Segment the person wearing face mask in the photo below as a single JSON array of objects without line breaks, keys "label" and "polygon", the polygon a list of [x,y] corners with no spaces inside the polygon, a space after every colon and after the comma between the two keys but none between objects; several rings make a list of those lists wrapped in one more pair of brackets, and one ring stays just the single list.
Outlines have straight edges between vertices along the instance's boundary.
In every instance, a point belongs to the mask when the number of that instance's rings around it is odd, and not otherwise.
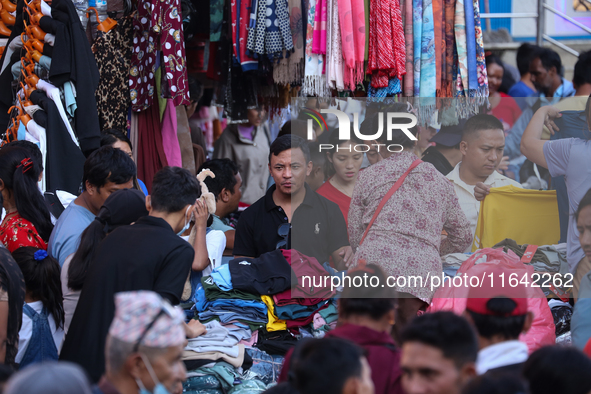
[{"label": "person wearing face mask", "polygon": [[[117,292],[144,290],[154,291],[174,305],[179,303],[187,277],[192,267],[201,271],[206,266],[194,267],[197,245],[191,245],[179,236],[188,228],[193,216],[198,226],[207,220],[208,213],[205,204],[197,201],[201,194],[201,189],[197,180],[188,170],[176,167],[165,167],[156,174],[153,181],[152,194],[146,198],[146,205],[149,215],[138,219],[132,226],[123,226],[114,230],[100,243],[89,267],[77,307],[71,322],[60,357],[64,360],[76,362],[85,368],[95,383],[104,371],[104,349],[106,336],[115,311],[113,297]],[[188,335],[195,335],[188,330]]]},{"label": "person wearing face mask", "polygon": [[108,332],[105,349],[106,359],[105,373],[93,390],[93,394],[172,394],[182,392],[182,383],[186,378],[186,370],[181,359],[183,349],[186,343],[182,311],[172,306],[157,294],[150,291],[139,291],[135,292],[123,292],[115,294],[115,315]]}]

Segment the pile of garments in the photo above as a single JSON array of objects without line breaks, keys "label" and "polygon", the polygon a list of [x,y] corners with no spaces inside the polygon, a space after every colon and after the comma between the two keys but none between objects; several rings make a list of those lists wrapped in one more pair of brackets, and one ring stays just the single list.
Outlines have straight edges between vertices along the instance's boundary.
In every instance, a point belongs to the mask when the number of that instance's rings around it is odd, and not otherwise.
[{"label": "pile of garments", "polygon": [[338,315],[333,290],[321,288],[315,289],[301,282],[302,275],[325,276],[330,275],[316,259],[307,257],[293,250],[277,250],[253,259],[242,258],[233,260],[212,271],[210,276],[203,277],[195,292],[191,309],[193,316],[206,326],[207,334],[189,340],[183,355],[189,378],[185,384],[185,393],[239,392],[238,389],[253,392],[263,391],[266,386],[277,380],[285,354],[303,337],[323,337],[325,333],[335,327]]}]

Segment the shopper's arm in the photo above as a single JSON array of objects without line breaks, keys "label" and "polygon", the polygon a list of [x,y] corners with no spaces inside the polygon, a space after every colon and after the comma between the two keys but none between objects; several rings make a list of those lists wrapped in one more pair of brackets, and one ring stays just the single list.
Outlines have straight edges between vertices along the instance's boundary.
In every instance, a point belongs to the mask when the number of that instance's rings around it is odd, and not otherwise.
[{"label": "shopper's arm", "polygon": [[542,135],[544,126],[545,124],[553,135],[558,129],[552,120],[553,118],[561,116],[559,110],[551,106],[546,106],[540,108],[534,115],[525,130],[520,145],[522,154],[526,156],[532,162],[545,168],[549,168],[544,155],[544,146],[548,141],[542,140]]}]

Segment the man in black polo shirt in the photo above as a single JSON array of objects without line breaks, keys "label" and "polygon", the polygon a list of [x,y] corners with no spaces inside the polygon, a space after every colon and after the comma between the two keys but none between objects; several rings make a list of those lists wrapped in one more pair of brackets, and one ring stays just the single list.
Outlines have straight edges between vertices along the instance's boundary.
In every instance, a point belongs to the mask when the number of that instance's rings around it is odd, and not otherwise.
[{"label": "man in black polo shirt", "polygon": [[458,125],[448,126],[443,126],[440,130],[430,141],[436,143],[436,146],[431,146],[424,151],[422,158],[423,161],[433,164],[436,169],[445,176],[451,172],[454,168],[462,159],[462,155],[459,148],[459,145],[461,141],[465,120],[462,120]]},{"label": "man in black polo shirt", "polygon": [[346,225],[343,215],[337,205],[313,191],[304,181],[312,169],[308,145],[304,139],[291,135],[284,135],[276,139],[270,147],[269,162],[269,169],[275,182],[265,195],[242,213],[237,227],[234,248],[234,256],[258,257],[262,254],[275,250],[284,239],[283,235],[289,227],[286,223],[291,224],[286,248],[294,249],[310,257],[314,257],[321,263],[328,261],[330,255],[337,266],[342,268],[351,261],[353,254],[349,245]]}]

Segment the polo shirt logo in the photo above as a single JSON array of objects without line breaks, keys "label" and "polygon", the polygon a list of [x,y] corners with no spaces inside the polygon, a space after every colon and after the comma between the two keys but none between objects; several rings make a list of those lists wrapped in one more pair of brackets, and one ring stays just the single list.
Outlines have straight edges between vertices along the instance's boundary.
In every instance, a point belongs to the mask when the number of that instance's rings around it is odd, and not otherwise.
[{"label": "polo shirt logo", "polygon": [[315,226],[315,228],[314,232],[317,236],[318,233],[319,235],[320,229],[319,227],[320,223],[316,223]]},{"label": "polo shirt logo", "polygon": [[208,278],[204,280],[205,283],[210,285],[214,284],[214,282],[212,278],[210,277],[206,277]]},{"label": "polo shirt logo", "polygon": [[239,265],[251,265],[251,263],[246,261],[241,261],[243,262],[239,262]]}]

